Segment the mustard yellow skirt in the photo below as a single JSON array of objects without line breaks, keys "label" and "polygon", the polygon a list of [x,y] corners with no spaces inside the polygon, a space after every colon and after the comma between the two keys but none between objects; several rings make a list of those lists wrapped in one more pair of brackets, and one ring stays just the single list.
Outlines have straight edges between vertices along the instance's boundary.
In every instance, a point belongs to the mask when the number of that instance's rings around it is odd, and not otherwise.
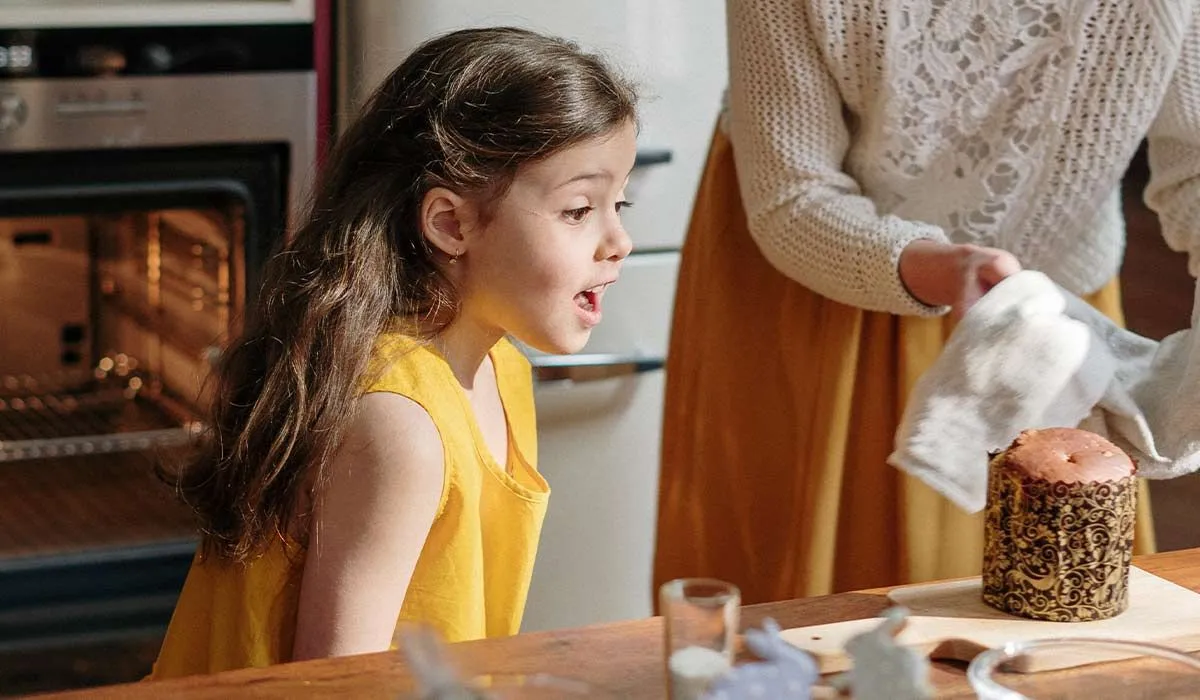
[{"label": "mustard yellow skirt", "polygon": [[[982,555],[982,514],[966,514],[922,483],[885,464],[906,398],[916,379],[934,362],[951,330],[948,321],[868,312],[829,300],[784,277],[763,258],[747,231],[728,138],[716,131],[684,247],[668,357],[654,586],[678,576],[709,576],[738,583],[748,604],[888,585],[980,574]],[[1154,550],[1148,490],[1141,484],[1135,552]],[[1122,323],[1119,286],[1116,279],[1088,298],[1095,307]]]}]

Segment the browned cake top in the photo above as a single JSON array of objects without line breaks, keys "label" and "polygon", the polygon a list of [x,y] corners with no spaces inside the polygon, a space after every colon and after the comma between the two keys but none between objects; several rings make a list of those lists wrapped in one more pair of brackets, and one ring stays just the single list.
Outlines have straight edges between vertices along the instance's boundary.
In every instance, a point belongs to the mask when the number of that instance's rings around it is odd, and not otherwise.
[{"label": "browned cake top", "polygon": [[1024,471],[1030,477],[1053,482],[1082,483],[1121,480],[1135,473],[1135,465],[1127,454],[1108,440],[1094,433],[1074,428],[1052,428],[1040,430],[1029,430],[1022,432],[1004,454],[1004,465]]}]

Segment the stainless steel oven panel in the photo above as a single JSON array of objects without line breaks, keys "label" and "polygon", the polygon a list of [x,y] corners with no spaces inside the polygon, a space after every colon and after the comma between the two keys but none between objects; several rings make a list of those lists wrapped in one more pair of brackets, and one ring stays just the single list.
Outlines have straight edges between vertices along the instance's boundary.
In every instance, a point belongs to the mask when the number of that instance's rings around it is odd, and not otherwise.
[{"label": "stainless steel oven panel", "polygon": [[119,148],[192,146],[245,143],[287,143],[290,150],[288,197],[289,221],[295,221],[309,190],[315,158],[316,126],[316,77],[310,72],[66,79],[31,79],[0,81],[0,153],[20,151],[59,151]]},{"label": "stainless steel oven panel", "polygon": [[147,26],[161,26],[165,25],[188,26],[215,24],[255,24],[312,22],[314,18],[314,0],[176,0],[147,2],[143,0],[0,0],[0,26],[16,28]]}]

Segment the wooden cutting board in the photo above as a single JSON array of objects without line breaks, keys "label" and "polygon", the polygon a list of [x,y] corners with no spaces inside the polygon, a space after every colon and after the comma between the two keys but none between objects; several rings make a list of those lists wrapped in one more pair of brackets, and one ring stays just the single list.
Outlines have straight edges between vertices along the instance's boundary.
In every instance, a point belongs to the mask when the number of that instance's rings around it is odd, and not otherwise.
[{"label": "wooden cutting board", "polygon": [[[1008,642],[1063,637],[1105,638],[1154,643],[1189,652],[1200,651],[1200,594],[1134,567],[1130,571],[1130,607],[1121,615],[1107,620],[1073,623],[1036,621],[1002,613],[981,601],[981,578],[900,587],[889,592],[891,603],[907,607],[911,615],[897,642],[933,658],[969,661],[982,651]],[[851,664],[843,649],[848,639],[877,626],[881,617],[784,630],[783,639],[815,656],[822,674],[847,670]],[[1133,657],[1129,654],[1102,651],[1093,653],[1038,657],[1013,670],[1028,672],[1042,671]]]}]

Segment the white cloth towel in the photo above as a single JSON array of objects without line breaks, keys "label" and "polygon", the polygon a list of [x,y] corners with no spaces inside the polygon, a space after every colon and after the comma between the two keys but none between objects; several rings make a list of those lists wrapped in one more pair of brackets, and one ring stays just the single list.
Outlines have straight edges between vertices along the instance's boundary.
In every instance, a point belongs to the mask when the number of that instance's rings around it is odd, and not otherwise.
[{"label": "white cloth towel", "polygon": [[[888,463],[916,476],[970,513],[985,507],[988,453],[1003,449],[1024,429],[1074,425],[1104,435],[1137,460],[1139,475],[1159,480],[1200,470],[1200,333],[1183,330],[1158,343],[1118,327],[1080,298],[1062,289],[1040,272],[1023,271],[999,283],[970,310],[952,334],[941,356],[913,388]],[[1200,327],[1200,287],[1198,283],[1191,322],[1192,328]]]}]

